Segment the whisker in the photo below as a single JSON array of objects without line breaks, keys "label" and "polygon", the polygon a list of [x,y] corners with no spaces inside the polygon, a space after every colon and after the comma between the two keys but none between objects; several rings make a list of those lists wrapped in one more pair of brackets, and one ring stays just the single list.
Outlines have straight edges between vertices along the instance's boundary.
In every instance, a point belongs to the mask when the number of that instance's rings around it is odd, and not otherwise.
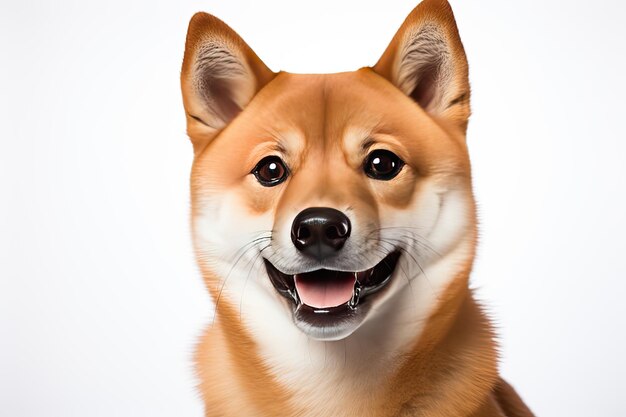
[{"label": "whisker", "polygon": [[[417,305],[415,302],[415,294],[412,282],[415,277],[411,278],[410,278],[408,273],[405,268],[404,268],[400,262],[398,262],[398,265],[408,284],[412,295],[414,296],[412,298],[413,301],[412,305],[416,312],[417,310]],[[389,266],[385,260],[385,264],[389,267]],[[387,243],[389,242],[384,242]]]},{"label": "whisker", "polygon": [[389,226],[387,227],[383,227],[374,229],[369,233],[376,233],[382,230],[403,230],[418,239],[424,243],[428,244],[429,247],[434,250],[432,243],[425,237],[418,232],[412,232],[415,231],[421,231],[425,230],[424,228],[407,226]]},{"label": "whisker", "polygon": [[241,322],[242,314],[242,309],[243,301],[245,294],[245,290],[247,286],[248,281],[253,270],[257,262],[261,256],[262,250],[266,249],[271,245],[269,244],[259,251],[259,252],[255,257],[248,271],[248,273],[244,282],[244,285],[242,290],[242,294],[240,299],[239,310],[239,319]]},{"label": "whisker", "polygon": [[[245,244],[236,251],[234,256],[228,261],[232,261],[235,256],[238,256],[231,266],[230,270],[221,282],[219,291],[216,299],[214,308],[216,313],[217,312],[219,305],[226,283],[237,265],[243,258],[246,254],[255,249],[255,244],[272,239],[272,230],[268,231],[263,231],[259,233],[269,233],[269,236],[258,236]],[[215,313],[212,321],[211,326],[213,326],[218,315]]]},{"label": "whisker", "polygon": [[410,283],[420,275],[424,276],[432,292],[435,296],[438,301],[439,297],[436,293],[430,279],[419,261],[412,252],[409,251],[399,243],[406,243],[403,239],[387,238],[383,238],[379,237],[378,239],[369,239],[371,240],[375,240],[379,245],[384,243],[390,246],[395,249],[398,249],[408,256],[409,260],[410,260],[416,265],[420,272],[410,278],[409,275],[405,270],[403,273],[409,284],[410,284],[411,290],[414,294],[413,285]]}]

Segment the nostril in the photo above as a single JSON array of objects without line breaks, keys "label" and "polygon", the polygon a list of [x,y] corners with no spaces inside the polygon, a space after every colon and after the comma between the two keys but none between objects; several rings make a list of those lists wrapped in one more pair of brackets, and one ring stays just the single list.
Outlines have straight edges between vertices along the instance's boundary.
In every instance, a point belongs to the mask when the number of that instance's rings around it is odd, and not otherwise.
[{"label": "nostril", "polygon": [[297,238],[303,240],[305,240],[311,237],[311,233],[308,227],[307,227],[303,225],[299,228],[298,229],[297,234]]},{"label": "nostril", "polygon": [[325,233],[327,238],[330,239],[337,239],[344,236],[345,234],[344,232],[343,236],[340,232],[339,228],[335,226],[331,226],[326,229]]}]

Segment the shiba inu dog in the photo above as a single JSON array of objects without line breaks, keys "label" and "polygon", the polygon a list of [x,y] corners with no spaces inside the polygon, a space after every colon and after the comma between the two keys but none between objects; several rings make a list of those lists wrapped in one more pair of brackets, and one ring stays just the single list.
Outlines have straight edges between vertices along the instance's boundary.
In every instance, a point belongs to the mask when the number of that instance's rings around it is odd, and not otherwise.
[{"label": "shiba inu dog", "polygon": [[207,416],[475,416],[532,416],[513,389],[498,376],[494,331],[467,287],[478,237],[466,136],[471,101],[467,62],[450,5],[444,0],[425,0],[412,11],[376,65],[347,73],[312,75],[271,72],[243,40],[223,22],[205,13],[197,13],[190,22],[181,77],[187,124],[195,155],[191,177],[193,237],[198,262],[216,307],[215,317],[196,349],[197,371]]}]

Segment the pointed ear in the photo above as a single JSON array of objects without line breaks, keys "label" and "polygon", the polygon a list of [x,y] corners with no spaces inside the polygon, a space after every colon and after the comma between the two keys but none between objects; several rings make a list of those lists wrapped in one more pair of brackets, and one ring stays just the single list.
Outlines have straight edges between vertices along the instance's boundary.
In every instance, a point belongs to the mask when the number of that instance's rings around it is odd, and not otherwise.
[{"label": "pointed ear", "polygon": [[429,113],[452,121],[465,131],[470,113],[469,101],[470,91],[468,76],[468,66],[463,46],[460,39],[452,10],[447,0],[424,0],[410,13],[373,69],[377,73],[386,78]]},{"label": "pointed ear", "polygon": [[204,130],[212,129],[214,133],[221,129],[233,119],[249,102],[258,91],[276,75],[270,71],[246,43],[229,27],[225,23],[213,16],[206,13],[196,13],[191,19],[188,30],[181,76],[181,81],[184,105],[187,113],[188,131],[194,131],[199,122]]}]

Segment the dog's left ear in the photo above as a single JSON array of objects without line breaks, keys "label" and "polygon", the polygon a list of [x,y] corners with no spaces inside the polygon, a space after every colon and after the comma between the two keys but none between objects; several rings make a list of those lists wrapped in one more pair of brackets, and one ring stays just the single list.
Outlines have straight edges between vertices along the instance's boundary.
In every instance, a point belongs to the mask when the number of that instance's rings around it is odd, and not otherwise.
[{"label": "dog's left ear", "polygon": [[465,131],[470,113],[470,90],[468,76],[468,66],[463,46],[461,42],[451,7],[446,0],[424,0],[410,13],[373,69],[377,73],[386,78],[428,112],[451,121]]}]

